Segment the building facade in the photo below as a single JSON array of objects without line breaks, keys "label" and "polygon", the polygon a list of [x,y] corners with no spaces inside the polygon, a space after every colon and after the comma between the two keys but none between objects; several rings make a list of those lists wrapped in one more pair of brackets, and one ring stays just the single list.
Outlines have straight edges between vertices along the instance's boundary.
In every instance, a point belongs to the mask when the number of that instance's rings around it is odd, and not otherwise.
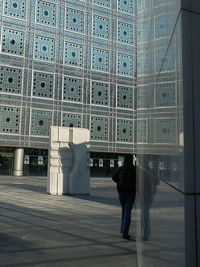
[{"label": "building facade", "polygon": [[16,166],[15,158],[25,156],[24,163],[25,172],[30,173],[29,168],[37,170],[46,164],[49,130],[50,125],[89,128],[91,133],[91,151],[115,153],[132,153],[134,149],[135,126],[134,115],[134,95],[136,83],[136,5],[135,0],[122,1],[96,0],[75,0],[71,1],[61,0],[44,1],[40,0],[35,1],[27,0],[2,0],[0,6],[0,29],[1,33],[0,56],[1,79],[0,84],[0,127],[1,159],[4,165],[4,170],[8,169],[8,164],[11,174],[13,163],[15,170]]}]

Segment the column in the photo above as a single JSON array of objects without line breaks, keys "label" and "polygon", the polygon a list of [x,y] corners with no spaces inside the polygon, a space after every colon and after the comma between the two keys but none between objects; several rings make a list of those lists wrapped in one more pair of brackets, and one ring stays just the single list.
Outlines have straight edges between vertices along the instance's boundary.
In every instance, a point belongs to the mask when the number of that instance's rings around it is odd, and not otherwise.
[{"label": "column", "polygon": [[23,169],[24,153],[24,149],[22,148],[17,148],[15,149],[14,158],[14,162],[13,175],[16,176],[22,176],[23,174]]}]

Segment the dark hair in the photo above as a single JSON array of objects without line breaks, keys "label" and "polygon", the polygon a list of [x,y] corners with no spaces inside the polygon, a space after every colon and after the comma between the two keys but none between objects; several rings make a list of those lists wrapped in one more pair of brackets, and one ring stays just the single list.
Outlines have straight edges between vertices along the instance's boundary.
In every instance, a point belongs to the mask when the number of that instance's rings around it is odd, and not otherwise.
[{"label": "dark hair", "polygon": [[131,154],[127,154],[126,156],[125,154],[124,161],[124,165],[129,165],[133,164],[133,155]]}]

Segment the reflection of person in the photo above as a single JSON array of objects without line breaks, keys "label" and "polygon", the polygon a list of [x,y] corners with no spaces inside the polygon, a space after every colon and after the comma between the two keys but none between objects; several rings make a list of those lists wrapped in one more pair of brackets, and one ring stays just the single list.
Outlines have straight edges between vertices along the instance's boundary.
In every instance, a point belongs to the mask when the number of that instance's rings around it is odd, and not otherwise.
[{"label": "reflection of person", "polygon": [[135,200],[136,190],[136,168],[133,164],[133,156],[131,155],[126,155],[124,161],[124,165],[118,168],[114,175],[112,176],[113,181],[117,183],[117,189],[120,202],[122,209],[121,225],[121,229],[120,231],[124,239],[130,239],[129,233],[129,229],[131,222],[131,213],[133,205]]},{"label": "reflection of person", "polygon": [[144,237],[143,237],[145,241],[148,240],[151,234],[151,229],[149,213],[157,191],[158,180],[155,176],[150,174],[150,172],[142,171],[142,175],[139,177],[141,185],[140,183],[141,188],[140,193],[140,198],[142,213],[142,218],[144,234]]}]

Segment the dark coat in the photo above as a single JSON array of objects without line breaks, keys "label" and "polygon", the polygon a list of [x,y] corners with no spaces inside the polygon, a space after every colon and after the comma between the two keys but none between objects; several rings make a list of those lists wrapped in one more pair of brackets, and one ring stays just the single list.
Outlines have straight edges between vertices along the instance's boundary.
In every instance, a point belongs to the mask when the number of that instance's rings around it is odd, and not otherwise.
[{"label": "dark coat", "polygon": [[[132,164],[130,165],[126,165],[119,167],[113,176],[112,179],[117,185],[117,189],[119,192],[123,192],[136,193],[136,167]],[[122,173],[125,169],[128,174],[129,174],[129,181],[125,188],[121,189],[120,186],[120,180],[121,178],[120,173]]]}]

